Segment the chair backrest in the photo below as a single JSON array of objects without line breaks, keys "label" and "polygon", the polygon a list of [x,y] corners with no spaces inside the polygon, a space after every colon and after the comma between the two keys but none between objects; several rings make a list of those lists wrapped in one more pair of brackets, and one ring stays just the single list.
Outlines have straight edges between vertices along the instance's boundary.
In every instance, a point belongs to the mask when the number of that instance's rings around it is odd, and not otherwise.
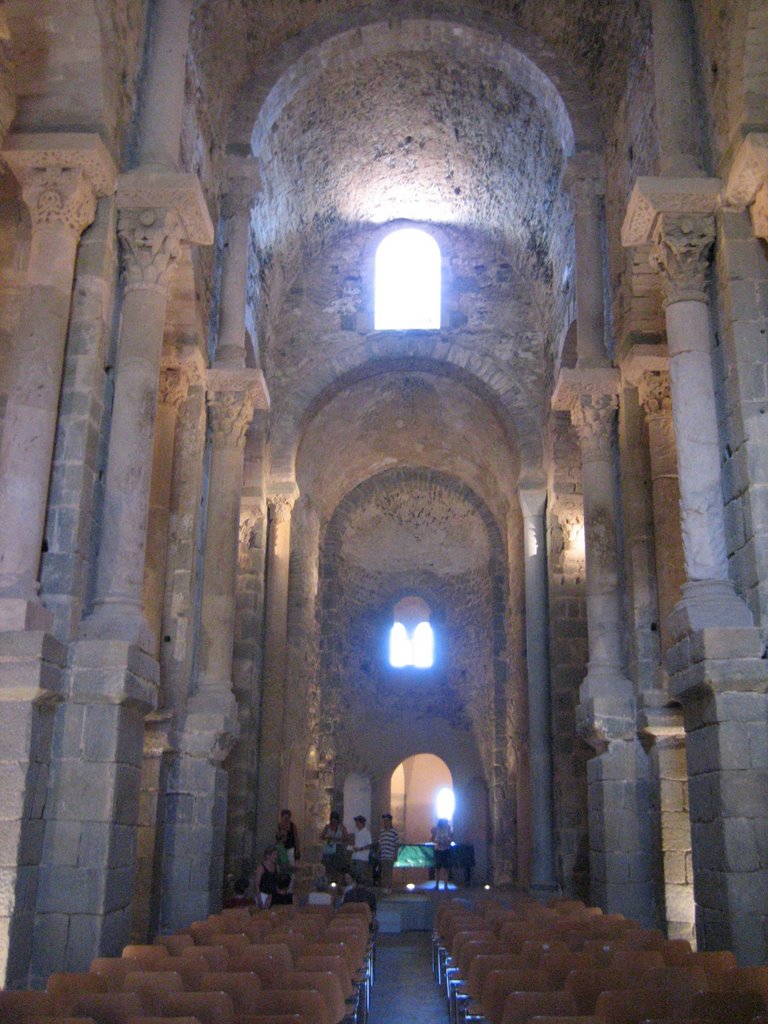
[{"label": "chair backrest", "polygon": [[242,1024],[251,1020],[251,1014],[300,1014],[313,1024],[330,1024],[324,999],[317,990],[294,989],[289,991],[280,989],[263,990],[259,995],[254,998],[251,1011],[246,1017],[242,1018]]},{"label": "chair backrest", "polygon": [[179,955],[182,949],[190,946],[194,946],[194,939],[189,933],[177,933],[169,935],[159,935],[154,938],[153,945],[162,946],[167,949],[168,953],[174,956]]},{"label": "chair backrest", "polygon": [[645,970],[665,967],[665,962],[661,951],[641,949],[634,950],[616,949],[611,960],[611,967],[628,971]]},{"label": "chair backrest", "polygon": [[86,993],[76,1000],[72,1007],[71,1012],[73,1016],[90,1017],[99,1024],[125,1024],[132,1017],[138,1017],[143,1015],[144,1011],[142,1000],[138,993],[128,992],[109,992],[105,993]]},{"label": "chair backrest", "polygon": [[258,974],[251,972],[210,972],[199,979],[196,987],[201,991],[221,991],[227,993],[232,999],[237,1015],[249,1013],[251,1002],[254,996],[263,990],[263,984]]},{"label": "chair backrest", "polygon": [[343,957],[337,956],[302,955],[296,959],[296,970],[312,972],[317,971],[329,971],[334,973],[338,980],[345,999],[352,997],[355,990],[346,961]]},{"label": "chair backrest", "polygon": [[359,965],[359,958],[353,950],[351,950],[348,944],[344,942],[324,942],[310,943],[305,947],[303,955],[308,956],[339,956],[343,957],[347,964],[350,974],[354,974]]},{"label": "chair backrest", "polygon": [[494,936],[489,939],[475,940],[470,940],[463,945],[458,960],[458,964],[461,975],[464,979],[468,978],[472,962],[477,956],[497,954],[503,955],[505,951],[505,947]]},{"label": "chair backrest", "polygon": [[170,954],[166,948],[162,945],[134,944],[130,944],[125,946],[122,952],[122,957],[145,961],[155,962],[163,960],[167,960]]},{"label": "chair backrest", "polygon": [[227,948],[219,944],[204,945],[200,944],[193,947],[186,948],[181,950],[180,958],[193,957],[204,957],[208,965],[208,969],[214,971],[224,971],[228,969],[229,955]]},{"label": "chair backrest", "polygon": [[625,930],[617,940],[617,948],[633,950],[662,950],[667,941],[663,933],[657,929],[646,929],[637,927]]},{"label": "chair backrest", "polygon": [[719,975],[726,971],[732,970],[738,966],[735,954],[727,949],[719,951],[700,951],[692,952],[683,962],[683,966],[688,964],[701,967],[705,972],[710,980],[710,988],[714,987],[711,980],[713,975]]},{"label": "chair backrest", "polygon": [[47,982],[46,990],[55,1001],[58,1013],[62,1015],[69,1013],[73,1004],[79,996],[88,992],[107,992],[109,988],[109,982],[107,978],[96,974],[56,972],[50,975]]},{"label": "chair backrest", "polygon": [[700,992],[693,997],[690,1015],[715,1024],[750,1024],[757,1015],[766,1012],[765,999],[757,992],[735,992]]},{"label": "chair backrest", "polygon": [[736,967],[716,975],[710,975],[710,988],[726,991],[739,992],[737,991],[756,992],[762,994],[764,998],[768,999],[768,965],[748,967]]},{"label": "chair backrest", "polygon": [[504,1006],[507,996],[513,992],[546,991],[549,987],[549,981],[545,972],[531,968],[493,971],[488,974],[484,982],[480,1000],[484,1015],[491,1024],[500,1024]]},{"label": "chair backrest", "polygon": [[516,991],[508,995],[504,1003],[501,1018],[501,1024],[527,1024],[530,1018],[540,1016],[544,1014],[560,1014],[565,1016],[576,1013],[576,1005],[572,995],[566,991],[524,992]]},{"label": "chair backrest", "polygon": [[596,968],[587,970],[573,970],[567,977],[565,983],[565,989],[573,994],[579,1014],[594,1014],[596,1001],[601,992],[609,990],[616,990],[635,987],[638,981],[631,977],[624,971],[611,968]]},{"label": "chair backrest", "polygon": [[650,988],[603,991],[596,1000],[595,1015],[605,1020],[607,1024],[640,1024],[646,1020],[675,1017],[675,1010],[673,993],[666,989]]},{"label": "chair backrest", "polygon": [[28,1016],[53,1016],[57,1010],[57,1005],[54,997],[50,992],[27,991],[6,991],[0,990],[0,1020],[12,1022],[21,1021]]},{"label": "chair backrest", "polygon": [[252,945],[241,951],[234,952],[230,958],[229,970],[236,972],[253,972],[259,975],[263,984],[268,987],[279,982],[285,973],[293,969],[293,959],[289,948],[283,944],[264,943],[260,945]]},{"label": "chair backrest", "polygon": [[197,1018],[201,1024],[234,1024],[235,1014],[233,998],[224,992],[199,991],[195,992],[169,992],[159,993],[156,1000],[157,1016],[187,1016]]},{"label": "chair backrest", "polygon": [[243,932],[234,932],[219,933],[216,937],[217,944],[226,949],[228,953],[234,950],[240,950],[251,944],[251,940],[247,934]]},{"label": "chair backrest", "polygon": [[345,1015],[345,1004],[344,995],[337,975],[331,971],[324,971],[308,972],[296,970],[285,976],[283,983],[280,987],[287,990],[300,989],[316,990],[321,994],[325,1002],[329,1020],[329,1024],[340,1024]]},{"label": "chair backrest", "polygon": [[145,1008],[154,1005],[154,997],[160,992],[183,991],[185,987],[182,977],[177,971],[154,971],[150,972],[138,971],[126,975],[122,983],[122,992],[137,992],[142,998]]},{"label": "chair backrest", "polygon": [[521,956],[513,954],[482,954],[472,960],[467,978],[467,990],[473,999],[481,999],[482,989],[486,978],[493,970],[503,970],[522,969],[526,966]]},{"label": "chair backrest", "polygon": [[554,939],[535,939],[524,941],[520,951],[524,960],[532,966],[538,966],[540,962],[551,956],[567,956],[569,949],[565,942]]}]

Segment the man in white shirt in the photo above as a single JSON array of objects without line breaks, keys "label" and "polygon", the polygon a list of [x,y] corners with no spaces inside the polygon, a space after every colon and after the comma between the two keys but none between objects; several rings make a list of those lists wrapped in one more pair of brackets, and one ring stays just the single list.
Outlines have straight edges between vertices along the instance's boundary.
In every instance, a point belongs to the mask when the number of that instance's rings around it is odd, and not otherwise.
[{"label": "man in white shirt", "polygon": [[354,844],[351,859],[351,873],[356,881],[366,885],[369,878],[369,857],[372,841],[370,830],[366,827],[366,817],[358,814],[354,819],[356,830],[353,835]]}]

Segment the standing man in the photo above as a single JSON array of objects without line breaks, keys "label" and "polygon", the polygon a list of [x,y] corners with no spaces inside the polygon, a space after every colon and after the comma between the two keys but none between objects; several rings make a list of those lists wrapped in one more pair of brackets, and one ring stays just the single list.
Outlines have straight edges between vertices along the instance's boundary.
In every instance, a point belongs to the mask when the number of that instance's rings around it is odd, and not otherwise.
[{"label": "standing man", "polygon": [[385,813],[381,815],[382,826],[378,837],[379,849],[379,856],[381,868],[381,885],[384,893],[389,894],[392,890],[392,879],[394,863],[397,858],[399,846],[399,835],[392,825],[393,819],[391,813]]},{"label": "standing man", "polygon": [[368,878],[369,856],[372,844],[372,839],[370,831],[366,826],[367,819],[362,815],[357,815],[354,819],[356,831],[353,835],[353,850],[351,860],[351,873],[356,881],[366,885]]}]

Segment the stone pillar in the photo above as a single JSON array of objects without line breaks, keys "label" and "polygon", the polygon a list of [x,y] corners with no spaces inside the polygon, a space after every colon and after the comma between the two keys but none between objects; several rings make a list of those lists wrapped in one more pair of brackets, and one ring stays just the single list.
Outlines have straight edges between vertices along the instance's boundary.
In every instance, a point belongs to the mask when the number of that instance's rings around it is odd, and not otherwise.
[{"label": "stone pillar", "polygon": [[44,134],[11,137],[2,155],[22,185],[22,194],[32,220],[32,237],[26,281],[14,347],[0,454],[0,630],[49,629],[53,618],[38,601],[38,573],[42,543],[76,254],[81,233],[94,220],[97,198],[114,192],[115,169],[99,136],[78,134]]},{"label": "stone pillar", "polygon": [[[686,577],[682,555],[683,547],[680,520],[677,455],[672,417],[672,404],[666,347],[635,345],[622,366],[622,372],[628,381],[638,389],[639,400],[646,419],[651,470],[659,627],[663,663],[671,645],[670,616],[678,600]],[[661,679],[658,684],[666,690],[666,679]]]},{"label": "stone pillar", "polygon": [[678,706],[669,707],[663,694],[646,693],[640,715],[640,729],[644,744],[649,754],[653,846],[656,854],[657,898],[660,925],[670,939],[684,939],[696,946],[694,896],[685,735],[682,711]]},{"label": "stone pillar", "polygon": [[180,137],[185,91],[185,71],[192,0],[155,0],[153,7],[152,34],[153,39],[152,59],[148,62],[143,102],[142,127],[139,150],[141,167],[174,169],[178,166]]},{"label": "stone pillar", "polygon": [[164,327],[170,284],[182,242],[210,244],[214,234],[200,186],[194,177],[181,174],[156,174],[139,171],[123,175],[118,182],[119,232],[125,259],[125,282],[119,338],[113,406],[94,607],[80,627],[81,637],[119,639],[139,646],[146,651],[152,650],[152,634],[142,609],[143,582],[156,404]]},{"label": "stone pillar", "polygon": [[[598,754],[588,762],[591,895],[605,910],[618,911],[647,922],[652,920],[652,894],[648,838],[648,795],[645,756],[636,738],[634,689],[623,668],[622,616],[617,543],[617,518],[613,455],[613,424],[618,404],[619,372],[611,368],[604,348],[603,285],[600,225],[601,166],[594,155],[584,154],[570,161],[565,183],[574,199],[577,268],[577,370],[562,370],[553,397],[553,408],[568,411],[579,436],[582,459],[589,661],[587,675],[579,690],[578,729]],[[634,826],[630,823],[626,808],[631,807]]]},{"label": "stone pillar", "polygon": [[183,370],[174,366],[165,366],[161,372],[154,440],[147,529],[147,544],[144,570],[143,602],[146,618],[153,636],[152,655],[159,657],[166,573],[166,558],[168,543],[168,526],[177,420],[179,411],[188,394],[189,382]]},{"label": "stone pillar", "polygon": [[525,564],[525,619],[528,683],[532,845],[531,869],[532,891],[551,892],[556,889],[554,862],[554,825],[552,781],[551,701],[549,663],[545,516],[546,488],[520,488],[518,493],[523,516]]},{"label": "stone pillar", "polygon": [[298,492],[294,484],[289,484],[281,491],[273,491],[268,496],[267,585],[265,616],[265,651],[260,724],[260,744],[256,839],[256,853],[272,840],[281,805],[283,734],[286,677],[289,563],[290,551],[291,515]]},{"label": "stone pillar", "polygon": [[601,158],[597,154],[583,153],[570,158],[562,184],[570,193],[573,202],[575,244],[578,366],[582,368],[609,366],[604,339],[604,299],[602,267],[602,198],[604,194],[604,175]]},{"label": "stone pillar", "polygon": [[678,454],[682,529],[687,581],[671,622],[673,645],[668,660],[671,693],[683,702],[686,731],[698,947],[703,949],[732,948],[743,964],[765,961],[765,937],[768,923],[768,753],[764,741],[768,704],[768,678],[759,631],[753,626],[751,614],[729,580],[720,467],[720,447],[711,359],[711,343],[706,276],[715,234],[713,211],[719,198],[719,182],[707,179],[638,179],[632,194],[622,233],[625,246],[654,241],[653,263],[661,275],[667,325],[673,416]]}]

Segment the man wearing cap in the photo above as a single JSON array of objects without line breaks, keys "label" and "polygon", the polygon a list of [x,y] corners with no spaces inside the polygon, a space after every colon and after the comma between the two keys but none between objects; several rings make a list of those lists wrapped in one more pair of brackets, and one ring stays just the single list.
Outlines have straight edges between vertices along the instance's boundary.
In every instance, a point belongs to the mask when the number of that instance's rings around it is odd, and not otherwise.
[{"label": "man wearing cap", "polygon": [[381,816],[382,826],[378,837],[379,849],[379,856],[381,868],[381,885],[384,893],[390,893],[392,886],[392,877],[394,864],[397,857],[399,846],[399,833],[394,829],[392,815],[384,812]]},{"label": "man wearing cap", "polygon": [[369,857],[372,841],[370,830],[366,826],[366,817],[358,814],[354,819],[356,830],[353,836],[353,850],[351,858],[351,873],[355,880],[364,884],[368,881],[369,871]]}]

